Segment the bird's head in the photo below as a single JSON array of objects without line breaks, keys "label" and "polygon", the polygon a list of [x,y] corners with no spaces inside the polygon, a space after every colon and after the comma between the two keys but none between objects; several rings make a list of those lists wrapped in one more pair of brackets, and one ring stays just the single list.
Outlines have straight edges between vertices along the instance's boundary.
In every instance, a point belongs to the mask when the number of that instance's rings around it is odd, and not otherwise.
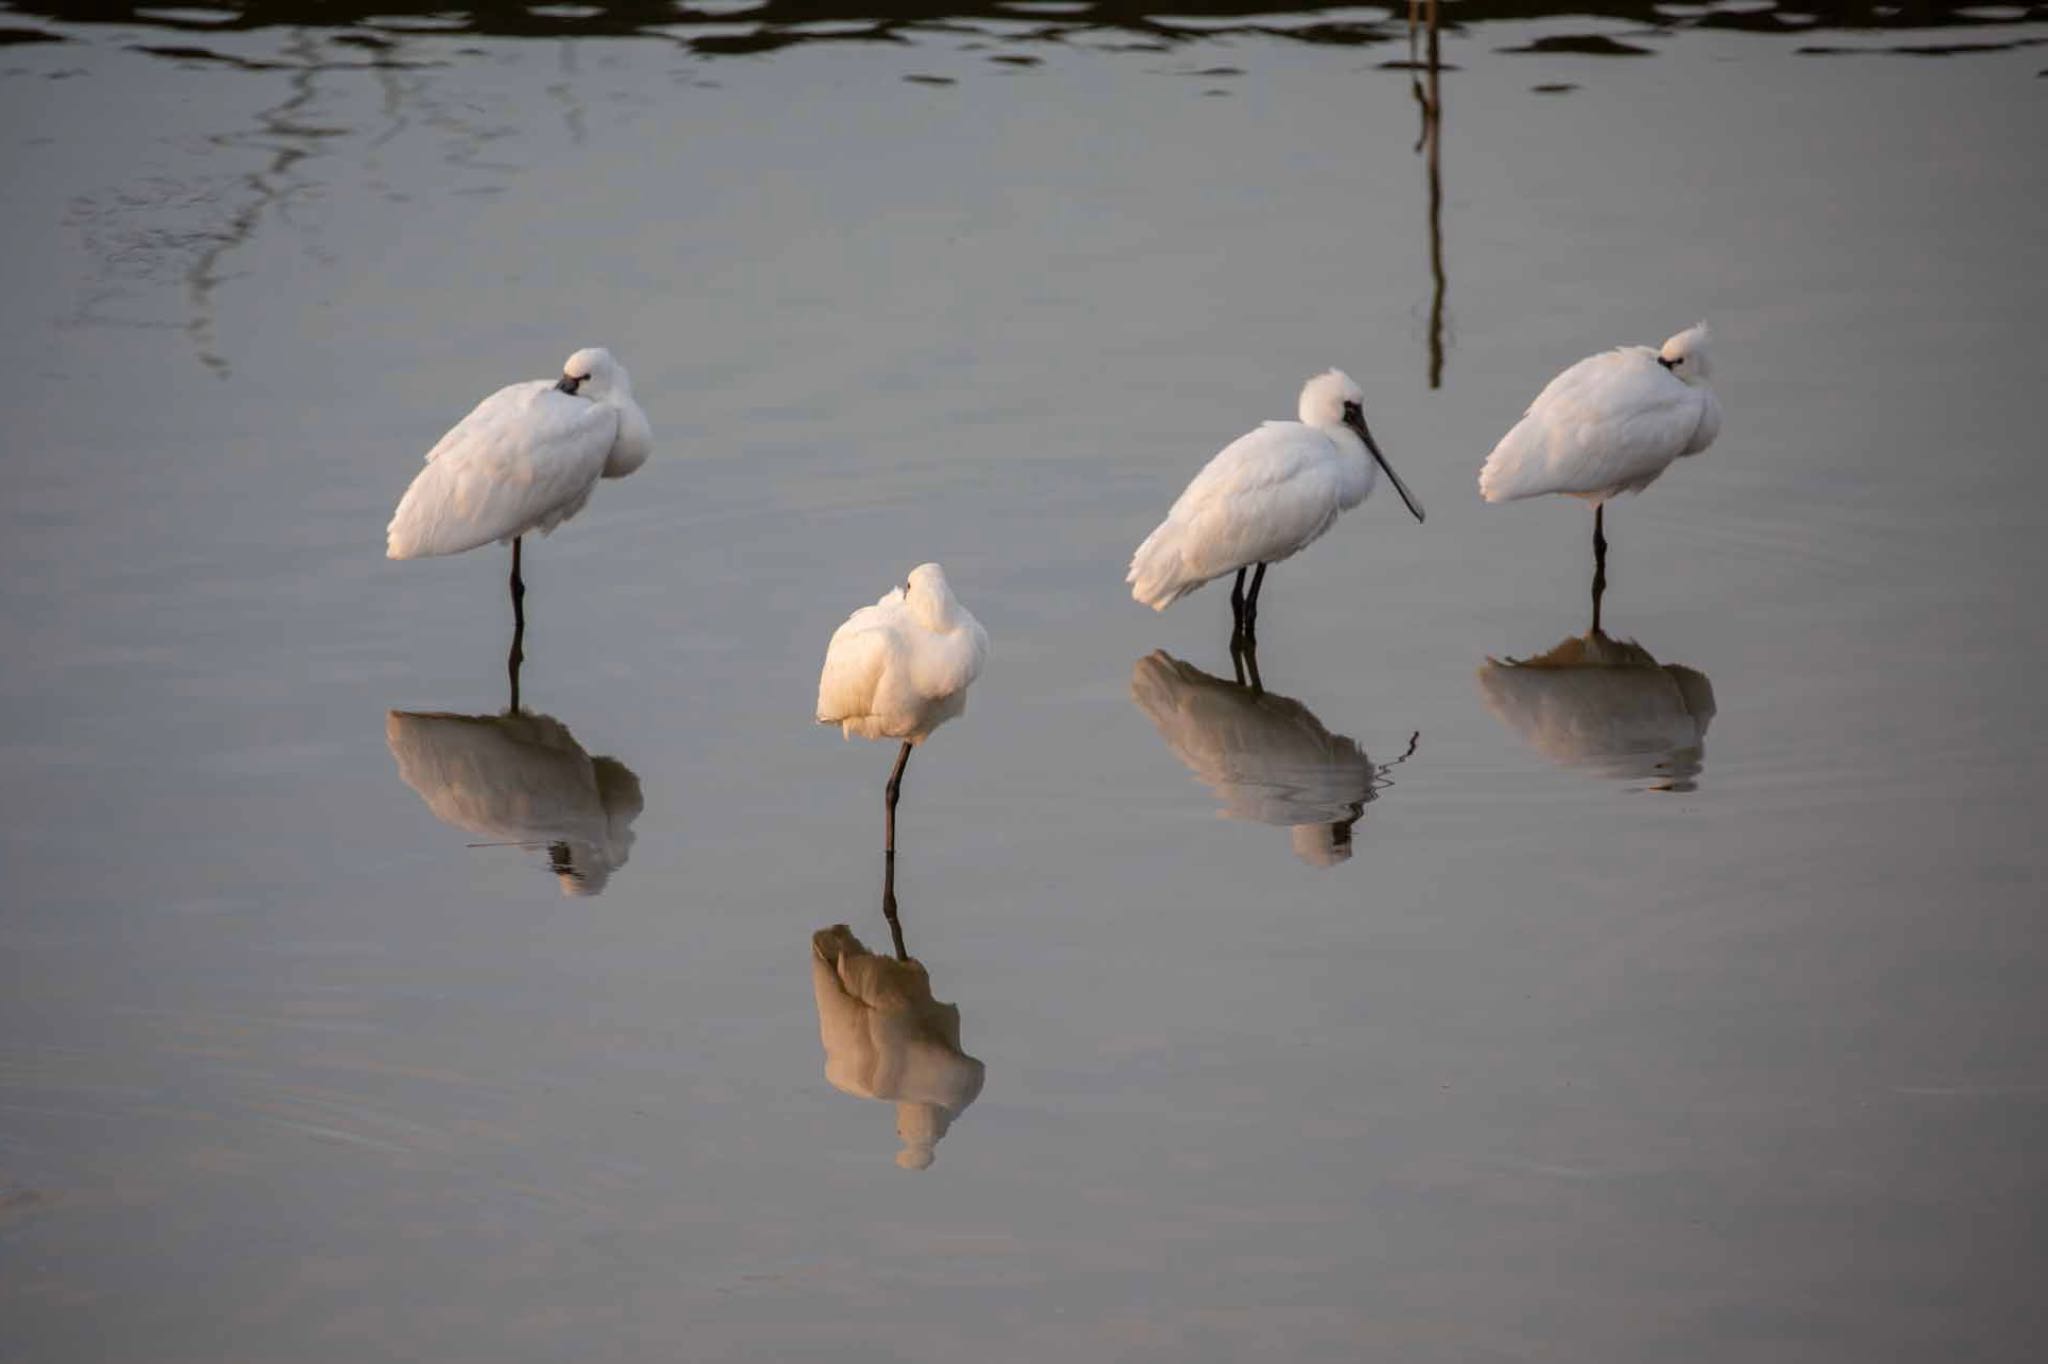
[{"label": "bird's head", "polygon": [[1660,350],[1658,362],[1674,376],[1689,384],[1697,385],[1705,382],[1712,375],[1707,351],[1711,335],[1708,325],[1703,321],[1665,340]]},{"label": "bird's head", "polygon": [[1348,423],[1348,410],[1355,409],[1362,415],[1363,393],[1358,384],[1341,370],[1332,369],[1312,377],[1302,388],[1299,403],[1299,418],[1306,425],[1325,427]]},{"label": "bird's head", "polygon": [[1422,522],[1425,514],[1419,502],[1392,468],[1370,433],[1363,415],[1363,394],[1358,384],[1341,370],[1331,369],[1310,379],[1302,390],[1299,406],[1300,419],[1306,425],[1322,428],[1343,427],[1355,434],[1388,477],[1416,520]]},{"label": "bird's head", "polygon": [[911,571],[902,589],[907,607],[929,628],[939,630],[950,628],[955,600],[940,564],[928,562]]},{"label": "bird's head", "polygon": [[603,347],[588,347],[575,351],[564,363],[562,375],[556,386],[557,390],[601,402],[607,398],[630,396],[630,380],[624,367]]}]

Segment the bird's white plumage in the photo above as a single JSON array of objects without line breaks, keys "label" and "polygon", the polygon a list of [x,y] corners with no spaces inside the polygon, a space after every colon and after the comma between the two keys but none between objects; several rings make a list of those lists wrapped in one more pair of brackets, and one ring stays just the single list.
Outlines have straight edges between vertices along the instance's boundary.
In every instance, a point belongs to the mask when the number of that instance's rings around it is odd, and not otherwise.
[{"label": "bird's white plumage", "polygon": [[936,727],[964,711],[967,690],[981,670],[989,646],[986,631],[952,593],[940,565],[927,562],[911,572],[908,582],[869,606],[858,609],[832,635],[821,672],[815,715],[820,724],[839,724],[845,737],[904,740],[919,745]]},{"label": "bird's white plumage", "polygon": [[[641,466],[651,449],[651,429],[632,395],[626,369],[602,348],[585,348],[568,357],[562,381],[535,380],[511,385],[487,397],[436,444],[398,505],[387,529],[387,554],[394,559],[452,554],[533,532],[546,533],[582,509],[600,477],[622,477]],[[574,382],[576,392],[563,391],[563,384]]]},{"label": "bird's white plumage", "polygon": [[1585,358],[1555,377],[1487,457],[1478,482],[1486,501],[1499,502],[1558,492],[1601,503],[1623,492],[1641,492],[1677,458],[1705,450],[1721,428],[1718,399],[1706,383],[1710,372],[1707,358],[1708,328],[1701,323],[1668,339],[1660,349],[1627,346]]},{"label": "bird's white plumage", "polygon": [[1302,389],[1298,421],[1269,421],[1226,446],[1190,481],[1163,521],[1136,549],[1126,577],[1135,599],[1159,611],[1213,579],[1257,563],[1272,563],[1291,557],[1325,534],[1342,513],[1367,498],[1375,483],[1374,460],[1359,433],[1345,424],[1345,407],[1363,402],[1360,387],[1339,370],[1314,376]]}]

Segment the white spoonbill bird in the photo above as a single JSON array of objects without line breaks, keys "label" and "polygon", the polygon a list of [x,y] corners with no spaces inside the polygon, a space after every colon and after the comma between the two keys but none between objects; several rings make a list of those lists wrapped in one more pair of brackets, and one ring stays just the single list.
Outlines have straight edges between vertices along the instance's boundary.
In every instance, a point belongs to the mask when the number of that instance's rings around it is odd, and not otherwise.
[{"label": "white spoonbill bird", "polygon": [[820,677],[816,713],[818,723],[840,725],[844,737],[901,740],[901,750],[886,786],[885,850],[893,856],[895,812],[902,776],[913,748],[923,742],[940,724],[964,712],[967,689],[979,675],[989,646],[985,629],[952,594],[941,566],[928,562],[911,571],[907,581],[872,605],[857,609],[832,635]]},{"label": "white spoonbill bird", "polygon": [[1605,585],[1604,503],[1623,492],[1638,493],[1658,478],[1675,459],[1704,451],[1716,438],[1722,421],[1717,397],[1707,385],[1709,328],[1704,321],[1667,339],[1659,350],[1643,346],[1621,347],[1580,360],[1552,380],[1490,454],[1479,476],[1479,488],[1487,502],[1502,502],[1559,492],[1595,503],[1595,626],[1598,630],[1598,602]]},{"label": "white spoonbill bird", "polygon": [[633,398],[627,371],[606,349],[591,346],[570,354],[559,381],[535,380],[512,384],[487,397],[429,451],[425,464],[400,501],[387,530],[387,557],[404,559],[460,553],[497,540],[512,545],[511,592],[515,610],[515,656],[524,622],[520,539],[529,532],[547,533],[582,509],[600,478],[622,478],[642,466],[652,449],[652,433],[647,418]]},{"label": "white spoonbill bird", "polygon": [[[1254,644],[1258,596],[1268,564],[1292,557],[1324,534],[1343,512],[1363,502],[1374,486],[1376,461],[1419,523],[1424,510],[1378,449],[1363,419],[1361,388],[1344,372],[1333,369],[1309,379],[1300,393],[1298,422],[1269,421],[1223,448],[1189,483],[1164,520],[1135,551],[1127,577],[1134,599],[1160,611],[1209,581],[1234,571],[1232,639]],[[1247,595],[1245,571],[1256,568]]]}]

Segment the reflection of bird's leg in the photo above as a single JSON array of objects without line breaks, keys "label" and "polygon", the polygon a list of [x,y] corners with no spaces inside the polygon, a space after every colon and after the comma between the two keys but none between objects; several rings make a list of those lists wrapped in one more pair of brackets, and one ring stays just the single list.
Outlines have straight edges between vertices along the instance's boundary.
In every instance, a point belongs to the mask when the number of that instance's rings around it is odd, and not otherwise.
[{"label": "reflection of bird's leg", "polygon": [[885,872],[883,892],[883,911],[890,928],[896,955],[899,960],[909,960],[899,916],[894,887],[895,855],[891,850],[885,854]]},{"label": "reflection of bird's leg", "polygon": [[1594,532],[1594,545],[1596,564],[1592,587],[1593,618],[1592,631],[1597,635],[1601,629],[1601,603],[1607,585],[1606,572],[1606,560],[1608,543],[1604,535],[1604,503],[1596,504],[1596,514]]},{"label": "reflection of bird's leg", "polygon": [[512,565],[510,586],[515,618],[515,630],[507,662],[510,685],[510,711],[516,714],[519,710],[519,676],[523,658],[523,636],[525,625],[523,602],[525,590],[520,572],[521,552],[521,537],[515,537],[513,542]]},{"label": "reflection of bird's leg", "polygon": [[906,739],[886,785],[885,852],[893,858],[895,847],[895,814],[903,774],[914,745]]},{"label": "reflection of bird's leg", "polygon": [[1350,803],[1350,815],[1342,820],[1332,822],[1329,826],[1331,837],[1331,845],[1333,849],[1349,849],[1353,842],[1353,828],[1364,814],[1364,801]]},{"label": "reflection of bird's leg", "polygon": [[1234,635],[1231,644],[1232,662],[1238,685],[1247,686],[1254,695],[1263,694],[1255,642],[1243,636]]}]

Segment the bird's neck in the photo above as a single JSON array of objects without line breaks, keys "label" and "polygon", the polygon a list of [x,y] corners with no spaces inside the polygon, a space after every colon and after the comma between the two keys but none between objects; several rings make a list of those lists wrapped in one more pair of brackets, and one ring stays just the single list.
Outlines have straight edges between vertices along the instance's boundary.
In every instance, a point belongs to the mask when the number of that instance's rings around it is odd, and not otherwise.
[{"label": "bird's neck", "polygon": [[1375,475],[1373,462],[1361,438],[1347,426],[1340,424],[1320,428],[1335,446],[1339,454],[1339,491],[1340,505],[1347,510],[1355,506],[1371,492]]},{"label": "bird's neck", "polygon": [[908,604],[913,614],[925,628],[935,633],[948,634],[953,632],[959,625],[956,603],[949,597],[928,593],[920,593],[911,599]]},{"label": "bird's neck", "polygon": [[619,416],[619,425],[616,437],[603,469],[603,475],[608,478],[624,477],[636,470],[647,460],[652,448],[652,432],[645,415],[628,395],[625,400],[612,403]]}]

